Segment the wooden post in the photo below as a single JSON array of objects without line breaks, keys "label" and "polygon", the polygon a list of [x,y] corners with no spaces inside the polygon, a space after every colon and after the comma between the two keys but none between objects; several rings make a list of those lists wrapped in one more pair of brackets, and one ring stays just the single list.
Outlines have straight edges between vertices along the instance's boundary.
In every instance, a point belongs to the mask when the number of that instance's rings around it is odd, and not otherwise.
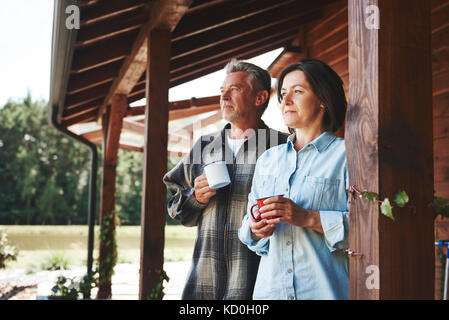
[{"label": "wooden post", "polygon": [[[369,201],[358,198],[353,199],[350,204],[350,249],[363,254],[363,257],[350,256],[350,299],[432,299],[434,282],[434,243],[432,202],[433,198],[433,143],[432,110],[431,43],[431,19],[430,1],[414,0],[349,0],[349,70],[350,78],[349,101],[345,133],[350,184],[364,190],[379,193],[383,198],[388,196],[394,206],[393,197],[402,188],[409,196],[412,207],[394,208],[395,222],[381,214],[378,205],[374,205]],[[376,13],[380,14],[380,29],[376,28]]]},{"label": "wooden post", "polygon": [[170,55],[170,31],[155,29],[150,32],[148,43],[148,55],[146,75],[146,94],[147,106],[145,110],[144,161],[142,202],[141,225],[141,246],[139,299],[146,300],[159,281],[163,267],[164,232],[166,207],[166,189],[162,181],[167,168],[168,115],[169,117],[168,102]]},{"label": "wooden post", "polygon": [[[123,119],[128,105],[126,95],[116,95],[112,100],[112,104],[108,111],[103,117],[103,169],[101,197],[100,226],[107,215],[115,210],[115,185],[117,158],[119,146],[119,142]],[[108,269],[109,261],[112,253],[111,248],[106,242],[100,239],[99,258],[99,266],[100,270]],[[100,299],[107,299],[111,297],[111,280],[109,276],[100,272],[100,284],[97,296]],[[112,225],[108,233],[107,239],[114,241],[114,225]]]}]

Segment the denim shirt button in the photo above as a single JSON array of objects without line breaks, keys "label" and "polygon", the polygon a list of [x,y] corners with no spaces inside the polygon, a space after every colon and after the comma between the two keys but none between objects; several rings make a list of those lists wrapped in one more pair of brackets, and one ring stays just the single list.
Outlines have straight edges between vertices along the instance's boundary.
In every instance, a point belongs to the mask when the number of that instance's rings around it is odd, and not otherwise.
[{"label": "denim shirt button", "polygon": [[286,243],[287,246],[291,245],[291,243],[292,242],[288,241]]},{"label": "denim shirt button", "polygon": [[292,273],[292,269],[290,267],[287,271],[288,273]]},{"label": "denim shirt button", "polygon": [[289,296],[289,300],[294,300],[295,299],[294,296],[290,295],[292,296]]}]

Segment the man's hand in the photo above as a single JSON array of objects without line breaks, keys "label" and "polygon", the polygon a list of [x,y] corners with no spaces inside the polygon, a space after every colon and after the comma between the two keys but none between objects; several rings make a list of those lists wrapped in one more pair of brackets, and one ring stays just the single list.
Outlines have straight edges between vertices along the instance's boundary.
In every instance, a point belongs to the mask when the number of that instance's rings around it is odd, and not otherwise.
[{"label": "man's hand", "polygon": [[197,177],[194,181],[194,191],[193,195],[196,200],[200,203],[205,204],[209,202],[210,198],[216,194],[216,190],[210,188],[205,174],[201,174],[203,175]]}]

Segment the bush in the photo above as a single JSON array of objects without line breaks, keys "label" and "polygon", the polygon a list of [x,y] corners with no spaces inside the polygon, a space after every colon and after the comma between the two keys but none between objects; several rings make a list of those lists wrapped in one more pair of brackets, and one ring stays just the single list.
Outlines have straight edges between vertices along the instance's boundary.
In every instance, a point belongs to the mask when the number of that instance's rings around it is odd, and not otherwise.
[{"label": "bush", "polygon": [[15,261],[17,258],[18,254],[18,250],[16,247],[9,244],[8,237],[6,231],[0,230],[0,269],[6,267],[6,263],[9,261]]},{"label": "bush", "polygon": [[47,258],[47,261],[43,262],[41,265],[41,269],[44,270],[52,271],[59,270],[67,270],[71,263],[71,259],[68,257],[63,253],[55,253],[53,254]]}]

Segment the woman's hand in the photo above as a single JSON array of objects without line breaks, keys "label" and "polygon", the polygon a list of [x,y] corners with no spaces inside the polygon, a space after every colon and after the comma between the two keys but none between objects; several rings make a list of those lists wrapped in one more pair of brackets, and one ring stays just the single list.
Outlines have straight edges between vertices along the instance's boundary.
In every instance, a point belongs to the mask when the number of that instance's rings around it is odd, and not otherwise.
[{"label": "woman's hand", "polygon": [[311,228],[316,231],[322,233],[324,232],[321,225],[319,212],[307,210],[301,207],[288,198],[280,196],[276,196],[267,199],[264,201],[264,205],[259,211],[261,214],[261,219],[267,220],[269,224],[286,223],[300,227],[306,227]]},{"label": "woman's hand", "polygon": [[251,228],[252,234],[252,239],[256,241],[270,236],[274,233],[275,229],[275,224],[271,224],[265,219],[263,219],[257,222],[254,220],[252,216],[250,216],[249,227]]}]

